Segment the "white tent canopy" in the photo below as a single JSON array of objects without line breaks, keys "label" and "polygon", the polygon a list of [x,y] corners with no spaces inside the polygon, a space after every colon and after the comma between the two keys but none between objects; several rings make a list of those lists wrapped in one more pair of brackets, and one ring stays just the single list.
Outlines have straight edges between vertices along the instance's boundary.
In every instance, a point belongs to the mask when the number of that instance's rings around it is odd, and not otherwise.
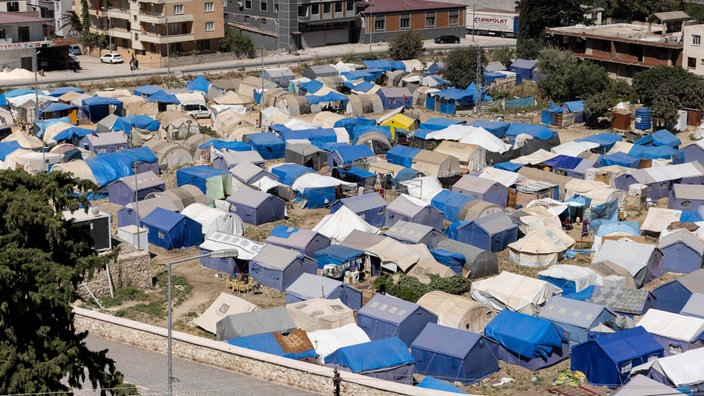
[{"label": "white tent canopy", "polygon": [[643,231],[647,231],[655,233],[659,233],[665,230],[671,223],[680,221],[682,211],[680,210],[662,208],[650,207],[646,216],[640,228]]},{"label": "white tent canopy", "polygon": [[211,333],[216,335],[216,323],[221,319],[226,316],[234,314],[250,312],[257,310],[257,306],[243,299],[227,293],[221,293],[212,304],[198,318],[194,319],[193,323],[198,326]]},{"label": "white tent canopy", "polygon": [[567,142],[552,148],[551,151],[556,154],[577,157],[584,152],[589,151],[592,149],[599,147],[599,144],[591,142],[582,142],[570,141],[572,142]]},{"label": "white tent canopy", "polygon": [[521,312],[529,315],[533,315],[537,313],[540,307],[544,305],[553,295],[562,295],[562,290],[548,282],[504,271],[496,276],[482,280],[473,282],[471,288],[471,295],[477,301],[491,305],[494,309],[499,310],[507,309],[512,311]]},{"label": "white tent canopy", "polygon": [[671,339],[689,342],[695,342],[704,330],[704,319],[672,313],[651,308],[643,316],[637,324],[641,326],[650,333]]},{"label": "white tent canopy", "polygon": [[491,152],[503,153],[512,147],[500,140],[500,139],[483,128],[465,125],[452,125],[447,128],[431,132],[426,135],[426,139],[445,140],[452,140],[464,143],[477,145],[482,147]]},{"label": "white tent canopy", "polygon": [[306,333],[308,337],[315,349],[321,363],[325,363],[324,359],[330,354],[340,348],[348,346],[370,342],[370,338],[360,327],[355,324],[349,324],[338,328],[326,330],[320,330]]},{"label": "white tent canopy", "polygon": [[590,268],[573,265],[565,265],[559,264],[548,267],[549,268],[538,273],[541,276],[567,280],[572,281],[575,283],[576,292],[579,292],[592,285],[599,286],[603,286],[603,278],[597,273]]},{"label": "white tent canopy", "polygon": [[552,265],[557,263],[561,255],[575,244],[575,240],[568,235],[559,227],[551,225],[530,232],[519,240],[508,245],[509,249],[509,256],[512,261],[519,265],[533,267]]},{"label": "white tent canopy", "polygon": [[333,214],[326,215],[312,230],[321,234],[336,242],[344,240],[353,230],[357,230],[378,235],[382,232],[377,228],[370,225],[359,216],[346,206],[343,206]]},{"label": "white tent canopy", "polygon": [[433,197],[443,190],[442,185],[436,177],[432,176],[425,176],[403,181],[399,183],[407,187],[408,195],[426,202],[430,203]]},{"label": "white tent canopy", "polygon": [[307,332],[328,329],[339,328],[343,326],[356,323],[353,310],[345,305],[339,298],[335,299],[314,298],[285,305],[289,315],[298,328],[302,329]]},{"label": "white tent canopy", "polygon": [[[701,384],[704,380],[704,348],[696,348],[683,353],[655,359],[632,369],[631,375],[645,374],[651,371],[655,371],[668,380],[677,387],[691,385]],[[668,393],[657,393],[657,395],[673,394],[677,394],[675,390],[672,390]]]},{"label": "white tent canopy", "polygon": [[480,303],[465,297],[450,294],[442,291],[437,290],[424,294],[416,303],[425,308],[438,316],[438,324],[444,326],[465,330],[477,333],[482,333],[486,325],[496,316],[496,312],[488,305]]}]

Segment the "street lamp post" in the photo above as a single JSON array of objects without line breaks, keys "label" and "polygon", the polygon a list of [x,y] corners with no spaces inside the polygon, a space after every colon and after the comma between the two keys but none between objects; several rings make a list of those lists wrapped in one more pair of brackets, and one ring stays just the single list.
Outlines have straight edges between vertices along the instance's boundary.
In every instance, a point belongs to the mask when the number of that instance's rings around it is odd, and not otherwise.
[{"label": "street lamp post", "polygon": [[172,266],[176,264],[207,257],[222,258],[236,258],[239,252],[235,249],[229,250],[215,251],[199,255],[171,261],[167,263],[168,283],[168,314],[167,327],[168,325],[167,338],[168,371],[167,382],[167,395],[172,396],[172,382],[173,378],[172,371],[172,294]]},{"label": "street lamp post", "polygon": [[168,20],[168,15],[165,14],[165,18],[167,34],[166,47],[167,45],[167,75],[171,76],[170,75],[170,30]]}]

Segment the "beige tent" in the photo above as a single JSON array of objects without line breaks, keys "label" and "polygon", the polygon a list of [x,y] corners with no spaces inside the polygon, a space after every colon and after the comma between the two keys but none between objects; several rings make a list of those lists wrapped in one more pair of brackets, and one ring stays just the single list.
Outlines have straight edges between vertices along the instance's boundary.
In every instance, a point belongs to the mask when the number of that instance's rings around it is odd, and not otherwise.
[{"label": "beige tent", "polygon": [[411,269],[407,271],[407,275],[417,277],[422,283],[429,284],[431,280],[429,275],[433,274],[444,278],[448,278],[457,275],[448,267],[439,263],[433,257],[420,257],[415,265]]},{"label": "beige tent", "polygon": [[425,282],[429,282],[428,274],[436,274],[442,277],[449,277],[455,275],[453,271],[435,261],[427,246],[423,244],[405,244],[391,238],[387,237],[378,243],[365,249],[368,254],[378,257],[381,262],[381,266],[393,272],[401,271],[408,274],[416,277]]},{"label": "beige tent", "polygon": [[369,163],[369,171],[382,176],[386,175],[390,175],[395,178],[398,173],[406,168],[402,166],[390,163],[384,160],[378,160],[373,163]]},{"label": "beige tent", "polygon": [[479,199],[474,199],[466,204],[461,210],[458,218],[467,221],[473,221],[481,217],[500,212],[504,210],[501,206]]},{"label": "beige tent", "polygon": [[324,128],[333,128],[335,123],[340,120],[345,118],[344,116],[331,112],[327,111],[323,111],[316,114],[311,123],[317,127]]},{"label": "beige tent", "polygon": [[547,266],[555,264],[563,257],[566,250],[571,248],[575,245],[575,240],[563,231],[561,227],[547,226],[531,232],[519,240],[508,245],[509,249],[509,259],[520,266],[537,267]]},{"label": "beige tent", "polygon": [[261,121],[261,128],[264,130],[268,129],[271,125],[280,124],[284,124],[287,120],[291,119],[291,115],[283,112],[276,107],[266,107],[260,111]]},{"label": "beige tent", "polygon": [[638,289],[634,278],[627,269],[609,260],[605,260],[597,263],[590,264],[589,268],[602,276],[604,286],[616,286],[631,289]]},{"label": "beige tent", "polygon": [[213,122],[213,130],[221,136],[228,136],[232,133],[244,123],[246,123],[246,120],[243,116],[236,112],[231,110],[227,110],[218,114]]},{"label": "beige tent", "polygon": [[146,115],[151,117],[156,118],[159,112],[158,107],[158,103],[154,102],[150,102],[141,97],[135,96],[130,97],[122,99],[123,103],[123,111],[126,116],[135,115]]},{"label": "beige tent", "polygon": [[184,141],[182,147],[189,151],[194,160],[197,161],[202,155],[203,150],[208,153],[207,155],[209,159],[210,150],[206,148],[207,149],[200,149],[200,144],[201,145],[214,139],[214,138],[208,135],[202,134],[199,133],[191,136]]},{"label": "beige tent", "polygon": [[200,128],[198,122],[186,113],[175,111],[168,111],[164,112],[160,112],[157,117],[161,124],[161,129],[164,131],[166,140],[182,140],[192,135],[200,133]]},{"label": "beige tent", "polygon": [[380,113],[384,111],[381,99],[377,94],[358,94],[356,95],[350,95],[346,111],[354,116],[372,113]]},{"label": "beige tent", "polygon": [[78,92],[72,91],[70,91],[58,97],[59,101],[69,104],[68,103],[74,102],[73,101],[78,98],[82,98],[84,94],[82,94]]},{"label": "beige tent", "polygon": [[311,114],[311,107],[306,98],[302,96],[295,95],[295,94],[286,92],[284,95],[277,97],[276,103],[276,107],[283,112],[294,116],[304,114]]},{"label": "beige tent", "polygon": [[62,172],[72,174],[73,176],[82,180],[88,180],[92,182],[98,184],[92,171],[88,165],[82,160],[77,160],[66,163],[60,164],[56,164],[51,168],[51,172]]},{"label": "beige tent", "polygon": [[15,126],[14,119],[11,112],[7,109],[0,107],[0,124],[7,126]]},{"label": "beige tent", "polygon": [[554,184],[559,186],[559,199],[564,201],[565,197],[565,186],[574,178],[557,174],[552,172],[548,172],[538,169],[524,166],[517,172],[521,175],[531,180],[550,183]]},{"label": "beige tent", "polygon": [[489,305],[480,303],[465,297],[450,294],[442,291],[436,290],[423,295],[416,303],[438,316],[438,324],[441,325],[477,333],[482,333],[485,327],[496,315],[496,311]]},{"label": "beige tent", "polygon": [[145,143],[144,146],[148,147],[157,157],[159,161],[159,165],[160,169],[176,169],[186,165],[194,164],[193,155],[188,150],[188,149],[180,145],[162,140],[155,139]]},{"label": "beige tent", "polygon": [[434,151],[440,153],[450,155],[459,159],[461,165],[464,165],[470,173],[477,172],[486,167],[486,150],[477,145],[444,140],[436,147]]},{"label": "beige tent", "polygon": [[216,324],[219,320],[228,315],[250,312],[257,310],[257,306],[243,299],[227,293],[220,293],[216,300],[209,306],[209,308],[193,321],[194,324],[211,333],[216,335]]},{"label": "beige tent", "polygon": [[276,84],[269,81],[263,80],[261,78],[250,76],[242,80],[239,85],[237,92],[240,95],[247,98],[254,98],[254,91],[256,90],[276,88]]},{"label": "beige tent", "polygon": [[414,107],[421,108],[425,108],[426,99],[428,94],[439,91],[438,89],[424,86],[422,86],[413,91],[413,103]]},{"label": "beige tent", "polygon": [[554,295],[562,295],[562,290],[551,284],[545,281],[509,272],[503,271],[499,275],[478,281],[473,282],[471,288],[471,295],[475,300],[489,305],[498,310],[506,309],[531,315],[536,314],[541,306],[542,306]]},{"label": "beige tent", "polygon": [[233,91],[227,91],[224,95],[218,97],[213,100],[214,103],[224,105],[242,105],[246,106],[252,104],[252,99],[239,94]]},{"label": "beige tent", "polygon": [[40,139],[35,136],[30,135],[20,131],[16,131],[11,134],[3,139],[2,142],[17,141],[22,148],[34,150],[38,150],[44,147],[44,143]]},{"label": "beige tent", "polygon": [[97,96],[109,98],[115,98],[119,99],[125,97],[129,97],[134,96],[129,90],[125,89],[107,89],[105,90],[100,90],[95,92],[94,95]]},{"label": "beige tent", "polygon": [[421,150],[413,159],[412,168],[420,171],[428,176],[434,176],[440,178],[449,177],[460,173],[460,163],[459,159],[451,155],[427,150]]},{"label": "beige tent", "polygon": [[263,108],[276,106],[276,102],[278,98],[283,96],[290,92],[284,90],[280,88],[267,89],[267,90],[263,92],[262,97],[260,101],[260,104]]},{"label": "beige tent", "polygon": [[412,59],[408,60],[403,60],[402,62],[406,67],[406,71],[420,71],[424,70],[424,68],[422,62],[417,59]]},{"label": "beige tent", "polygon": [[337,328],[350,324],[355,324],[354,311],[342,303],[341,299],[331,299],[316,298],[285,305],[289,315],[298,328],[308,331],[313,331]]},{"label": "beige tent", "polygon": [[65,130],[75,126],[72,124],[67,122],[59,121],[49,126],[45,129],[42,137],[44,142],[53,144],[57,143],[53,139],[56,135]]},{"label": "beige tent", "polygon": [[199,91],[195,91],[191,92],[183,92],[174,94],[181,104],[199,104],[206,105],[206,100],[203,92]]},{"label": "beige tent", "polygon": [[206,196],[199,188],[193,185],[187,184],[180,187],[160,192],[151,193],[144,198],[146,199],[162,196],[170,200],[179,211],[183,210],[186,207],[194,203],[206,204]]}]

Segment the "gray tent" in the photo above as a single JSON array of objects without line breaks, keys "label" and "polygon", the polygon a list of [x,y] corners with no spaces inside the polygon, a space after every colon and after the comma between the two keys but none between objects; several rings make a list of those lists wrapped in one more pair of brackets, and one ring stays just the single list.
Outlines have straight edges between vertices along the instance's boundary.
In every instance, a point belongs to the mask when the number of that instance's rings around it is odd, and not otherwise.
[{"label": "gray tent", "polygon": [[401,194],[387,206],[385,213],[385,226],[392,227],[397,221],[405,221],[430,226],[438,230],[442,230],[443,218],[443,213],[434,207],[418,199],[405,194]]},{"label": "gray tent", "polygon": [[435,248],[440,241],[448,238],[445,234],[438,230],[428,225],[413,223],[400,220],[396,222],[393,226],[386,231],[385,235],[404,243],[415,244],[425,244],[431,249]]},{"label": "gray tent", "polygon": [[117,115],[113,114],[109,114],[109,115],[102,119],[96,124],[98,132],[99,133],[103,133],[112,132],[112,128],[119,117]]},{"label": "gray tent", "polygon": [[330,239],[317,232],[299,228],[288,227],[283,225],[275,227],[265,241],[266,243],[295,250],[312,257],[313,252],[330,246]]},{"label": "gray tent", "polygon": [[388,137],[380,133],[376,132],[369,132],[361,135],[357,138],[356,145],[366,145],[370,146],[375,154],[384,154],[391,149],[392,144]]},{"label": "gray tent", "polygon": [[436,248],[458,253],[463,255],[465,259],[464,267],[464,271],[469,279],[475,279],[499,274],[499,266],[498,257],[492,252],[481,249],[474,246],[450,239],[446,239],[439,242]]},{"label": "gray tent", "polygon": [[364,232],[365,231],[352,230],[349,234],[340,244],[347,247],[360,250],[365,251],[370,247],[375,245],[381,242],[387,238],[386,236]]},{"label": "gray tent", "polygon": [[637,243],[628,239],[621,240],[607,240],[600,249],[593,261],[596,263],[603,261],[610,261],[628,270],[635,280],[637,289],[641,287],[646,283],[663,275],[662,262],[662,253],[655,245]]},{"label": "gray tent", "polygon": [[253,164],[259,167],[264,168],[265,161],[259,152],[253,150],[251,151],[241,151],[221,150],[213,160],[213,167],[219,169],[227,170],[232,168],[239,164],[244,162]]},{"label": "gray tent", "polygon": [[329,65],[312,65],[305,68],[302,72],[302,76],[313,80],[320,77],[325,77],[338,76],[339,72],[334,66],[327,64]]},{"label": "gray tent", "polygon": [[157,193],[152,193],[146,196],[145,200],[150,198],[159,197],[164,197],[170,200],[176,208],[180,211],[186,207],[194,203],[209,204],[208,200],[203,192],[198,187],[188,184],[177,188]]},{"label": "gray tent", "polygon": [[285,163],[294,163],[308,167],[317,171],[327,165],[327,152],[309,143],[296,143],[292,144],[286,144],[285,155]]},{"label": "gray tent", "polygon": [[641,315],[649,309],[654,307],[654,298],[652,293],[646,290],[640,289],[630,289],[619,287],[596,286],[592,295],[588,301],[600,305],[604,306],[614,311],[631,315]]},{"label": "gray tent", "polygon": [[548,320],[558,325],[568,331],[568,338],[571,343],[579,343],[587,341],[589,338],[588,332],[592,329],[600,324],[615,320],[616,314],[604,306],[584,301],[575,300],[559,296],[553,296],[539,312],[538,317]]},{"label": "gray tent", "polygon": [[242,162],[229,169],[230,174],[242,183],[251,184],[255,183],[264,177],[268,177],[275,180],[278,180],[278,177],[266,171],[262,168],[254,164],[247,162]]},{"label": "gray tent", "polygon": [[216,327],[217,341],[225,341],[234,338],[253,335],[276,332],[289,332],[297,328],[292,319],[291,319],[285,306],[278,307],[231,315],[226,316],[217,322]]}]

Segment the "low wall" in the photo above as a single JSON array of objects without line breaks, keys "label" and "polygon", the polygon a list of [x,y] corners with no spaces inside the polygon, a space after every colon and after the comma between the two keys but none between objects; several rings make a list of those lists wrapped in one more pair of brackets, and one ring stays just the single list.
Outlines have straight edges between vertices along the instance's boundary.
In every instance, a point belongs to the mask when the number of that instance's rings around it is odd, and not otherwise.
[{"label": "low wall", "polygon": [[[318,393],[333,394],[333,369],[246,349],[180,332],[173,332],[173,356],[207,364],[229,370],[238,372],[254,377]],[[105,314],[74,306],[76,331],[89,331],[94,335],[141,347],[150,350],[167,353],[167,329]],[[419,388],[381,380],[346,372],[340,372],[342,380],[341,387],[341,395],[449,395],[449,393]]]},{"label": "low wall", "polygon": [[[147,252],[130,249],[130,251],[124,251],[120,253],[116,262],[110,262],[108,266],[109,267],[113,288],[116,290],[129,286],[133,286],[140,289],[149,289],[152,285],[152,275],[150,255]],[[105,267],[95,272],[91,280],[86,283],[91,292],[98,297],[109,295],[110,291],[109,279]],[[82,298],[87,300],[91,297],[85,287],[81,286],[78,289],[78,293]]]}]

